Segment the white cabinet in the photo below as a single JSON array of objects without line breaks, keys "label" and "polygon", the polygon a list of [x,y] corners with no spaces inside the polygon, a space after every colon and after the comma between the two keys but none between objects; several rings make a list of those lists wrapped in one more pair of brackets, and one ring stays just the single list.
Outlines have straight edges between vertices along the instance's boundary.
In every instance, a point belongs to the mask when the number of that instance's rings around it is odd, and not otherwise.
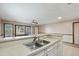
[{"label": "white cabinet", "polygon": [[56,44],[49,46],[46,51],[47,54],[45,55],[50,56],[57,56],[57,44]]},{"label": "white cabinet", "polygon": [[45,55],[44,51],[40,51],[42,52],[36,54],[35,56],[45,56]]},{"label": "white cabinet", "polygon": [[52,45],[47,48],[47,56],[62,56],[63,54],[63,48],[62,41],[60,41],[56,42],[56,43]]},{"label": "white cabinet", "polygon": [[40,51],[31,55],[32,56],[45,56],[45,50],[41,50],[43,51]]},{"label": "white cabinet", "polygon": [[57,52],[58,56],[63,56],[63,46],[62,41],[59,41],[57,44],[57,50],[58,54]]},{"label": "white cabinet", "polygon": [[40,51],[37,53],[33,54],[33,56],[62,56],[63,54],[63,50],[62,45],[63,47],[62,42],[63,41],[59,41],[55,43],[50,45],[50,46],[46,48],[41,51]]}]

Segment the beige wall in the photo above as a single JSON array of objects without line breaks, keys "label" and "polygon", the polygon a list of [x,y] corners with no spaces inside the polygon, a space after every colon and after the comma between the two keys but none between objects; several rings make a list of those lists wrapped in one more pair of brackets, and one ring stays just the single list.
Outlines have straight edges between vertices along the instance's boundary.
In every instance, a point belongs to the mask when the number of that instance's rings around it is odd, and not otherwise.
[{"label": "beige wall", "polygon": [[78,20],[74,20],[61,22],[48,24],[44,25],[40,25],[40,27],[39,32],[42,33],[55,33],[68,34],[72,34],[72,23],[74,22],[78,22],[79,20],[78,18]]},{"label": "beige wall", "polygon": [[50,24],[41,26],[40,28],[40,32],[51,33],[55,33],[68,34],[72,34],[72,22],[61,22],[63,23]]},{"label": "beige wall", "polygon": [[74,21],[76,20],[72,21],[69,21],[56,23],[52,24],[42,25],[40,27],[40,33],[59,33],[63,34],[63,41],[72,43],[73,41],[73,40],[72,37],[73,39],[72,33],[73,35],[72,31],[73,33],[72,29],[73,31],[72,27],[72,23],[75,22],[79,21],[78,20]]},{"label": "beige wall", "polygon": [[[22,25],[33,26],[31,24],[27,23],[23,23],[14,21],[10,21],[1,19],[0,24],[0,35],[2,35],[4,34],[3,27],[4,22],[5,23],[9,23],[14,25],[13,28],[13,36],[15,36],[15,25]],[[34,32],[34,30],[32,26],[32,35]],[[3,37],[4,36],[2,36],[2,37]]]}]

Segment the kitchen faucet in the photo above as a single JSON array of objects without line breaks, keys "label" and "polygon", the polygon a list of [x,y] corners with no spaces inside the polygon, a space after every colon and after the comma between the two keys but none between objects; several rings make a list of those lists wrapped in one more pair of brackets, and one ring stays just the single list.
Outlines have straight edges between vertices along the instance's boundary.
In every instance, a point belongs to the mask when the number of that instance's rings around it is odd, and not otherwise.
[{"label": "kitchen faucet", "polygon": [[35,43],[40,41],[39,37],[37,37],[35,36],[33,40],[34,43],[35,41]]}]

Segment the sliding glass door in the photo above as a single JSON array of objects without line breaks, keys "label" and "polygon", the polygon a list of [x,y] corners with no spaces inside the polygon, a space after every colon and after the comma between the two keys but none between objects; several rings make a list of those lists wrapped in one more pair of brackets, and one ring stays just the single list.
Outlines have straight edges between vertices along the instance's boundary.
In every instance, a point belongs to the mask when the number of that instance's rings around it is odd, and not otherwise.
[{"label": "sliding glass door", "polygon": [[10,37],[14,36],[13,34],[15,29],[15,37],[16,36],[20,36],[31,35],[32,34],[32,30],[31,26],[19,25],[15,25],[15,28],[14,27],[13,29],[14,25],[6,23],[4,25],[4,37]]},{"label": "sliding glass door", "polygon": [[13,34],[12,33],[13,30],[11,29],[13,29],[13,25],[11,24],[4,24],[4,37],[12,37]]}]

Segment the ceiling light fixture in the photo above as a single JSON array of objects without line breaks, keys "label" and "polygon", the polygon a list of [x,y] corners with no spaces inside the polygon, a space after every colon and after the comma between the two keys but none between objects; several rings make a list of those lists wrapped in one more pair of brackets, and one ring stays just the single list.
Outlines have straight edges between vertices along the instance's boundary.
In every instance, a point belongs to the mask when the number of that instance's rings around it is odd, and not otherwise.
[{"label": "ceiling light fixture", "polygon": [[33,25],[34,24],[38,24],[37,20],[32,20]]},{"label": "ceiling light fixture", "polygon": [[32,21],[33,26],[34,25],[38,25],[38,18],[36,18],[34,17]]},{"label": "ceiling light fixture", "polygon": [[62,17],[58,17],[58,19],[62,19]]}]

